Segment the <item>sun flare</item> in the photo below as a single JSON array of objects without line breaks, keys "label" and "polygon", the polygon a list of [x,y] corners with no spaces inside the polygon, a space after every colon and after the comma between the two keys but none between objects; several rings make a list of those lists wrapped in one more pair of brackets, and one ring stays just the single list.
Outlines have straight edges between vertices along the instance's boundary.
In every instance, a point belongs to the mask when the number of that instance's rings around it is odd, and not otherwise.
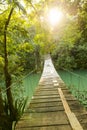
[{"label": "sun flare", "polygon": [[53,26],[60,22],[63,16],[63,15],[62,11],[59,10],[55,8],[54,8],[50,10],[48,14],[48,19],[51,25]]}]

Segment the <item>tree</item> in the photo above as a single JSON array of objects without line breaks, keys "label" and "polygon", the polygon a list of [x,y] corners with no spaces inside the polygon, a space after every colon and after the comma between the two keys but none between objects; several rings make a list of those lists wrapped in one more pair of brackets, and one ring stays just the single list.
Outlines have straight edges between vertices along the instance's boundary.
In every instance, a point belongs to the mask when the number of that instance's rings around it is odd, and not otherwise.
[{"label": "tree", "polygon": [[[0,118],[0,122],[3,122],[0,125],[1,125],[0,127],[5,130],[5,129],[7,130],[12,129],[12,125],[13,121],[17,121],[17,119],[19,115],[17,108],[15,108],[14,103],[14,101],[11,90],[12,81],[11,72],[9,70],[9,60],[8,58],[10,53],[8,53],[12,50],[10,50],[8,45],[9,41],[12,42],[13,42],[13,38],[11,41],[11,37],[12,35],[9,38],[9,33],[11,34],[13,34],[9,31],[11,31],[10,29],[12,28],[8,28],[11,26],[12,27],[10,24],[12,16],[13,16],[14,12],[16,12],[15,9],[17,6],[25,13],[25,9],[23,7],[19,2],[15,0],[16,1],[4,1],[6,2],[2,1],[1,1],[2,3],[0,4],[5,5],[3,4],[7,5],[7,9],[3,11],[4,10],[2,10],[0,15],[2,16],[1,19],[4,15],[6,17],[3,19],[4,23],[3,21],[2,26],[0,26],[2,30],[1,34],[0,43],[4,44],[3,45],[3,48],[1,54],[4,59],[4,74],[5,80],[6,90],[7,100],[4,105],[4,103],[2,99],[1,90],[0,88],[0,99],[1,103],[0,106],[1,110],[0,111],[0,115],[3,115]],[[5,112],[5,106],[7,110]],[[8,4],[7,2],[8,2],[10,3]],[[14,27],[16,27],[15,24]],[[2,40],[3,38],[3,42]],[[3,113],[4,111],[4,115]]]},{"label": "tree", "polygon": [[[87,57],[85,56],[84,51],[86,54],[87,36],[87,19],[87,2],[84,0],[78,0],[74,1],[68,0],[59,0],[61,1],[53,0],[41,0],[38,2],[33,1],[29,0],[29,1],[24,0],[24,1],[27,6],[25,6],[27,11],[31,11],[26,15],[21,12],[21,10],[26,13],[26,12],[23,6],[19,1],[20,0],[7,0],[5,1],[1,0],[0,5],[1,6],[0,13],[0,82],[3,78],[3,84],[5,80],[7,98],[4,103],[3,100],[2,91],[0,88],[0,121],[0,123],[3,117],[3,120],[1,126],[4,130],[8,128],[10,130],[12,126],[12,122],[17,119],[18,114],[18,110],[15,108],[14,101],[15,103],[11,90],[11,86],[15,78],[12,78],[20,75],[23,70],[30,70],[35,68],[36,66],[36,69],[40,68],[41,56],[42,55],[51,52],[54,56],[55,62],[57,67],[75,68],[79,67],[81,68],[85,68],[86,66]],[[64,18],[61,24],[57,24],[53,29],[49,24],[47,18],[47,10],[52,7],[55,6],[62,9],[64,13]],[[3,68],[4,70],[4,78],[3,75]],[[84,57],[86,60],[83,61]],[[5,8],[2,7],[4,6]],[[81,60],[81,65],[80,63]],[[3,125],[6,124],[5,126]],[[8,126],[10,127],[5,127]]]},{"label": "tree", "polygon": [[78,15],[78,20],[79,28],[81,32],[82,40],[83,38],[83,43],[87,41],[87,0],[85,1],[83,1],[82,5],[79,10]]}]

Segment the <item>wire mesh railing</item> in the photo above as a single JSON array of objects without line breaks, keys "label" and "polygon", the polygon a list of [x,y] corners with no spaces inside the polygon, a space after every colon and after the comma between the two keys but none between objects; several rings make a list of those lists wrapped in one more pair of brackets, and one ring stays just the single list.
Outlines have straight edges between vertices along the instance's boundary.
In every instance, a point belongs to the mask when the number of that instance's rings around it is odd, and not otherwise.
[{"label": "wire mesh railing", "polygon": [[[16,124],[21,117],[23,115],[24,111],[29,104],[31,100],[36,87],[38,86],[39,78],[40,80],[41,75],[40,73],[36,74],[38,73],[35,73],[35,70],[31,72],[22,78],[20,79],[17,77],[18,78],[16,82],[11,85],[10,87],[6,88],[5,89],[5,84],[3,81],[3,85],[1,82],[0,87],[0,99],[1,99],[0,101],[3,101],[4,113],[5,113],[7,118],[9,118],[9,119],[12,123],[12,130],[14,130],[16,125]],[[12,105],[13,103],[14,108],[13,106],[14,110],[14,117],[12,114],[11,116],[10,109],[9,105],[10,107],[9,102],[7,96],[7,90],[10,89],[11,91],[12,96],[13,100]],[[2,124],[0,127],[1,128],[2,128]],[[2,88],[1,86],[2,84]],[[8,122],[9,124],[9,121]]]},{"label": "wire mesh railing", "polygon": [[66,85],[70,90],[75,97],[86,107],[87,107],[87,77],[86,76],[82,76],[78,74],[76,74],[76,73],[63,68],[62,74],[59,70],[58,72],[60,76],[65,83]]},{"label": "wire mesh railing", "polygon": [[30,102],[36,87],[38,86],[38,83],[41,76],[41,74],[39,72],[38,74],[32,73],[31,75],[24,78],[23,83],[25,89],[25,93],[27,97],[28,95],[28,104]]},{"label": "wire mesh railing", "polygon": [[[28,74],[22,78],[17,80],[18,81],[14,83],[10,86],[12,94],[14,101],[18,100],[22,100],[21,101],[27,98],[28,102],[29,105],[29,101],[30,102],[36,87],[38,86],[38,83],[41,76],[41,73],[36,74],[34,69],[33,71],[32,71]],[[7,95],[6,97],[6,93],[7,89],[10,89],[8,88],[6,89],[2,89],[1,94],[2,94],[2,98],[5,99],[6,99]]]}]

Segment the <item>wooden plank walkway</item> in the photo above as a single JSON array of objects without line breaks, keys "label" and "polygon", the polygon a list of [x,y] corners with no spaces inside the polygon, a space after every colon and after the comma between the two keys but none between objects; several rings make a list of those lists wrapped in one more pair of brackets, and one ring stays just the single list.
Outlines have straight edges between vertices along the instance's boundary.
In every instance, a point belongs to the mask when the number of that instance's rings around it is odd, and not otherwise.
[{"label": "wooden plank walkway", "polygon": [[45,61],[43,73],[39,82],[39,84],[36,90],[29,106],[20,120],[17,124],[16,126],[16,130],[87,130],[87,112],[84,107],[82,107],[80,103],[74,98],[66,87],[64,83],[59,76],[55,70],[55,69],[50,58],[48,57]]}]

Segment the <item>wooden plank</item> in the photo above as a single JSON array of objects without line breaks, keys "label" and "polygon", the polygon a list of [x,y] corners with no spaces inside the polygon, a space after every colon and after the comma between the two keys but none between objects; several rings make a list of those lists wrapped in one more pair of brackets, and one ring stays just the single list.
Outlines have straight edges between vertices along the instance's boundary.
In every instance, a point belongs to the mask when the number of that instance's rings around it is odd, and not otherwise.
[{"label": "wooden plank", "polygon": [[58,91],[60,95],[64,108],[68,118],[73,129],[74,130],[83,130],[83,129],[78,120],[74,113],[71,111],[69,106],[65,98],[61,89],[62,88],[58,88]]},{"label": "wooden plank", "polygon": [[[38,127],[34,127],[22,128],[22,130],[72,130],[70,126],[71,125],[52,125],[54,126],[50,125],[52,126],[48,125],[50,126],[44,126]],[[20,128],[15,129],[18,130],[20,130]]]},{"label": "wooden plank", "polygon": [[40,108],[42,107],[38,108],[32,108],[28,109],[25,113],[30,113],[34,112],[38,113],[49,112],[53,112],[64,111],[64,110],[63,106],[56,107],[54,106],[52,107],[47,107],[43,108],[45,107]]},{"label": "wooden plank", "polygon": [[45,98],[59,98],[59,97],[58,93],[57,95],[50,95],[44,96],[46,95],[38,96],[40,95],[36,96],[33,96],[34,99]]},{"label": "wooden plank", "polygon": [[[78,121],[75,115],[78,114],[77,115],[80,122],[84,129],[84,130],[87,130],[86,127],[87,126],[85,117],[83,116],[83,119],[85,121],[81,121],[81,118],[82,116],[78,116],[82,113],[76,114],[79,109],[78,110],[78,106],[76,110],[75,106],[72,107],[72,106],[71,102],[76,103],[76,99],[74,99],[71,95],[71,94],[65,86],[64,82],[61,79],[56,72],[54,67],[52,64],[51,59],[47,59],[45,62],[45,64],[42,76],[39,83],[38,87],[37,87],[30,104],[29,105],[28,109],[27,109],[18,123],[17,122],[16,130],[83,130],[83,129],[79,129],[81,128],[76,125],[79,123],[75,123]],[[75,108],[76,113],[74,115],[74,113],[71,110],[68,105],[65,105],[66,106],[67,109],[65,113],[64,107],[62,102],[63,99],[64,102],[65,102],[64,104],[68,103],[71,104],[71,106],[74,110]],[[64,97],[62,95],[62,99],[61,101],[61,99],[59,94],[58,93],[58,87],[61,87],[64,93],[65,97]],[[73,129],[75,128],[72,126],[78,127],[77,129]],[[63,98],[66,98],[66,101],[65,99]],[[82,110],[81,112],[83,112]]]},{"label": "wooden plank", "polygon": [[59,83],[54,83],[54,87],[59,87]]},{"label": "wooden plank", "polygon": [[44,91],[42,92],[47,91],[53,91],[53,89],[54,89],[55,92],[57,89],[58,88],[46,88],[47,89],[42,88],[40,89],[39,88],[36,92]]},{"label": "wooden plank", "polygon": [[56,91],[43,91],[45,92],[41,91],[39,92],[38,92],[35,94],[42,95],[54,95],[59,93]]},{"label": "wooden plank", "polygon": [[67,117],[64,111],[57,111],[59,112],[54,112],[40,113],[29,113],[31,114],[24,113],[24,114],[20,121],[18,122],[17,127],[17,128],[20,127],[21,128],[25,127],[38,126],[36,127],[40,126],[44,126],[47,125],[45,126],[50,125],[68,125],[69,123],[67,119]]},{"label": "wooden plank", "polygon": [[58,101],[58,102],[62,100],[59,98],[46,98],[44,99],[32,99],[32,103],[39,102],[49,102]]},{"label": "wooden plank", "polygon": [[44,107],[42,108],[47,107],[51,107],[56,106],[54,107],[58,106],[57,107],[63,106],[62,103],[63,102],[59,102],[55,101],[57,102],[51,102],[39,103],[30,103],[29,108],[33,108],[31,107],[35,108],[39,108]]},{"label": "wooden plank", "polygon": [[43,107],[39,107],[35,108],[31,107],[25,112],[53,112],[60,111],[64,111],[64,108],[62,104],[61,106],[55,105],[57,106],[53,106],[45,107],[47,106]]},{"label": "wooden plank", "polygon": [[[44,94],[47,96],[52,96],[50,95],[54,96],[52,95],[57,95],[58,91],[57,93],[48,93]],[[43,93],[35,93],[34,96],[44,96],[44,95]]]}]

